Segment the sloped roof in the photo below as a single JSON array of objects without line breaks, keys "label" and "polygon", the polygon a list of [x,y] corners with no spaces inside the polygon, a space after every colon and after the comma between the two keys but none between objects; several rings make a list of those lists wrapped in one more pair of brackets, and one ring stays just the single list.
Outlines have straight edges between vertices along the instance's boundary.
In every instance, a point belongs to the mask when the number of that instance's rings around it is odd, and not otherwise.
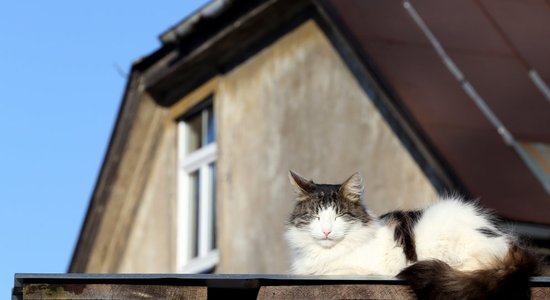
[{"label": "sloped roof", "polygon": [[[479,197],[484,204],[515,220],[550,224],[550,196],[512,147],[500,136],[490,118],[476,105],[472,96],[478,96],[517,141],[550,143],[550,100],[543,86],[538,86],[533,77],[538,75],[545,83],[550,83],[550,6],[546,1],[514,1],[478,0],[448,1],[426,0],[410,2],[406,1],[382,1],[334,0],[329,3],[350,35],[375,67],[378,74],[397,95],[396,100],[407,110],[436,150],[472,195]],[[443,62],[447,57],[452,65]],[[437,50],[437,42],[442,48]]]}]

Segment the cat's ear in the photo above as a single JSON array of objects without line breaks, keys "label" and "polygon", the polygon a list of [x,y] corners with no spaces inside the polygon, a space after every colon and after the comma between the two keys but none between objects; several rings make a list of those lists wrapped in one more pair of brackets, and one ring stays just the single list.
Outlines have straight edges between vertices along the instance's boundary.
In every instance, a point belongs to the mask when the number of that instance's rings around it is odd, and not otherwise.
[{"label": "cat's ear", "polygon": [[293,184],[296,188],[297,186],[298,192],[305,194],[312,193],[315,189],[315,184],[312,180],[308,179],[305,178],[295,172],[291,170],[289,172],[289,179],[292,185]]},{"label": "cat's ear", "polygon": [[339,189],[339,193],[345,198],[351,201],[361,201],[363,196],[364,190],[363,180],[360,174],[356,172],[345,181],[341,185]]}]

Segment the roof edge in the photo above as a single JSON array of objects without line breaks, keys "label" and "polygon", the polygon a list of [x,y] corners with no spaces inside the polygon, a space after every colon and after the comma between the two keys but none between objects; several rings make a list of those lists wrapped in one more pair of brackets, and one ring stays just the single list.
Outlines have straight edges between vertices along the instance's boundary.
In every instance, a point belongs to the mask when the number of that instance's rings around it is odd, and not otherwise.
[{"label": "roof edge", "polygon": [[213,0],[197,10],[178,24],[164,32],[159,37],[160,41],[164,44],[176,43],[180,39],[185,37],[193,33],[203,20],[214,18],[218,16],[228,9],[236,0]]},{"label": "roof edge", "polygon": [[134,65],[130,71],[121,104],[120,104],[108,145],[94,187],[86,212],[86,214],[79,233],[68,268],[68,273],[80,273],[85,272],[87,265],[90,251],[97,235],[97,228],[93,227],[100,223],[104,215],[103,211],[105,203],[100,201],[107,198],[100,194],[105,190],[101,188],[103,183],[110,174],[116,175],[110,171],[117,168],[120,163],[120,153],[124,152],[125,144],[121,139],[130,129],[127,122],[120,121],[133,118],[137,109],[138,100],[140,93],[138,88],[140,83],[141,75]]}]

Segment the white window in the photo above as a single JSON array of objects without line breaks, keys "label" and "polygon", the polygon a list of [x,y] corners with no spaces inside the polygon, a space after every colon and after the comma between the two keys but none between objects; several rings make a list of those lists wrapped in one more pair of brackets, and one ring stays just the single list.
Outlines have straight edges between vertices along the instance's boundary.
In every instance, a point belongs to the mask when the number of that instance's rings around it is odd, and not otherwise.
[{"label": "white window", "polygon": [[216,209],[215,202],[216,180],[216,166],[217,150],[215,138],[215,131],[214,114],[211,97],[193,109],[178,122],[178,223],[177,258],[178,271],[182,273],[200,273],[211,272],[219,260],[216,242]]}]

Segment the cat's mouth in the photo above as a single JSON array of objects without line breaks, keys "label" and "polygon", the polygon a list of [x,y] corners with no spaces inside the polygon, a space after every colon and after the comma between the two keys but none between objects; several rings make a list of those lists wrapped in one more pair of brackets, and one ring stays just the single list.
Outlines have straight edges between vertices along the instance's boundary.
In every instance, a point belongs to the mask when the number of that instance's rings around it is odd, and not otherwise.
[{"label": "cat's mouth", "polygon": [[333,237],[324,237],[320,239],[317,239],[317,241],[322,247],[326,248],[330,248],[336,244],[337,244],[339,240]]},{"label": "cat's mouth", "polygon": [[319,244],[323,247],[326,248],[330,248],[336,244],[337,242],[336,240],[329,238],[323,238],[325,239],[318,240]]}]

